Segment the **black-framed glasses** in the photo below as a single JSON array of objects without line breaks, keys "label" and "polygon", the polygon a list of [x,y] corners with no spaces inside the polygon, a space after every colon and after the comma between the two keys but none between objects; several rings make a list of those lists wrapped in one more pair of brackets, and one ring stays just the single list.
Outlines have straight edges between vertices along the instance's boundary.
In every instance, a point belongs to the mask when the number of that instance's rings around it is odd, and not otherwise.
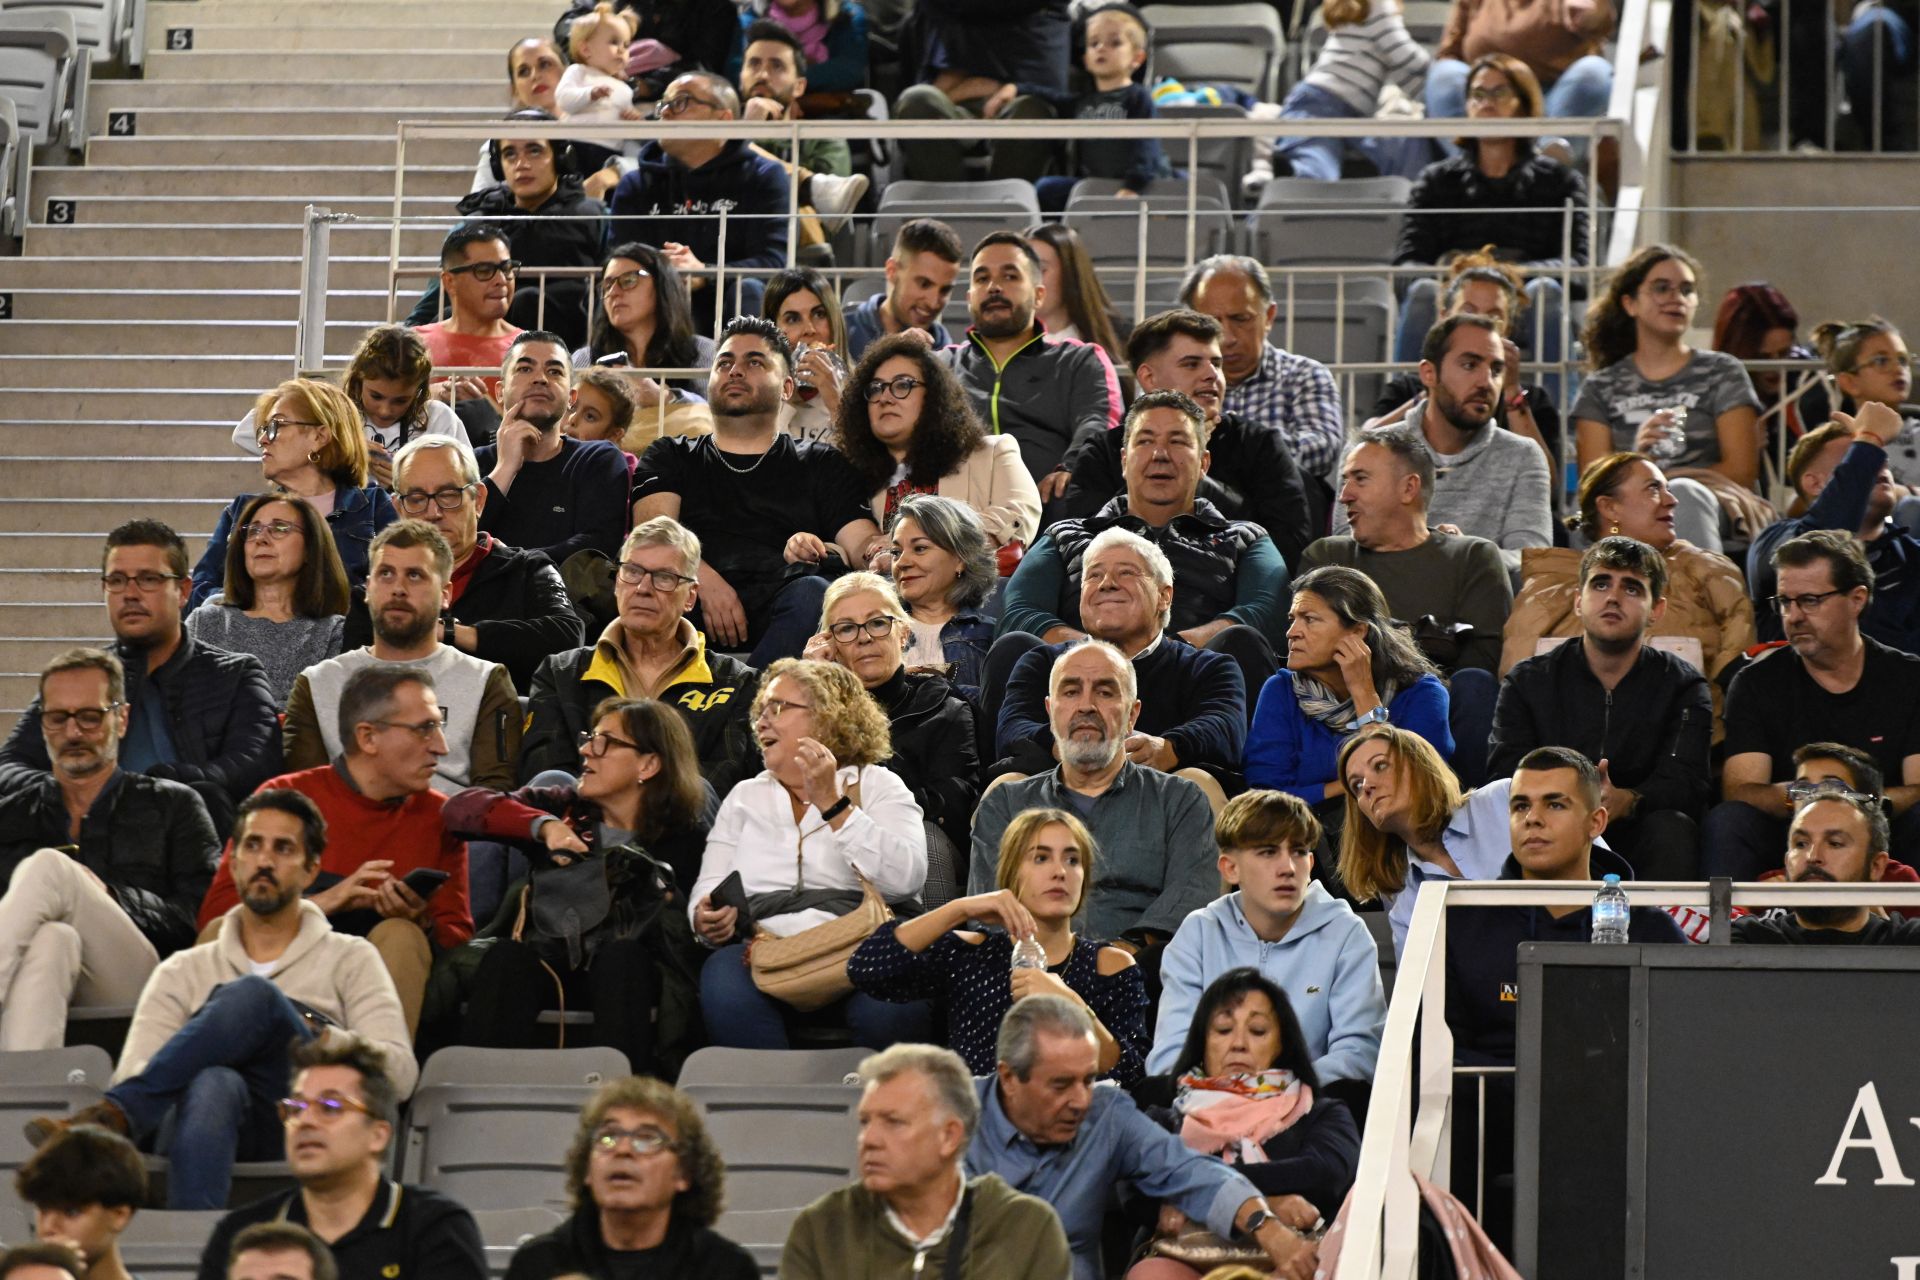
[{"label": "black-framed glasses", "polygon": [[257,521],[246,524],[237,531],[244,543],[260,539],[270,539],[275,542],[282,541],[296,532],[304,532],[303,527],[295,522],[283,520]]},{"label": "black-framed glasses", "polygon": [[316,1098],[308,1098],[299,1094],[291,1094],[278,1102],[277,1110],[282,1123],[288,1123],[311,1114],[321,1121],[331,1123],[350,1110],[370,1117],[374,1114],[365,1103],[329,1090]]},{"label": "black-framed glasses", "polygon": [[369,722],[379,726],[404,729],[423,741],[429,739],[435,732],[444,732],[448,722],[443,718],[433,718],[414,723],[385,720],[374,720]]},{"label": "black-framed glasses", "polygon": [[893,399],[904,400],[917,388],[927,385],[924,380],[916,379],[909,375],[901,374],[889,380],[874,379],[868,382],[863,392],[865,399],[869,402],[877,401],[883,393],[890,395]]},{"label": "black-framed glasses", "polygon": [[863,632],[868,636],[878,639],[883,638],[892,632],[899,620],[891,615],[881,614],[862,622],[848,621],[837,622],[826,629],[835,641],[844,644],[854,644]]},{"label": "black-framed glasses", "polygon": [[469,492],[477,487],[478,481],[471,484],[432,491],[412,490],[395,496],[395,501],[401,510],[412,516],[426,513],[430,504],[443,512],[453,512],[463,505]]},{"label": "black-framed glasses", "polygon": [[604,279],[602,285],[603,293],[628,292],[638,287],[641,282],[651,278],[651,274],[646,270],[637,268]]},{"label": "black-framed glasses", "polygon": [[662,100],[657,105],[657,118],[666,118],[682,114],[695,105],[711,110],[719,110],[719,104],[689,93],[684,93]]},{"label": "black-framed glasses", "polygon": [[582,731],[577,736],[578,747],[582,754],[591,758],[603,758],[613,747],[620,747],[639,752],[643,750],[638,743],[601,731]]},{"label": "black-framed glasses", "polygon": [[1823,592],[1789,596],[1785,595],[1775,595],[1769,598],[1768,603],[1777,613],[1785,614],[1790,605],[1797,606],[1804,613],[1811,613],[1825,601],[1834,596],[1846,593],[1840,589],[1834,589]]},{"label": "black-framed glasses", "polygon": [[266,423],[256,430],[256,442],[262,444],[269,444],[274,442],[282,432],[289,428],[300,427],[320,429],[324,426],[320,423],[298,420],[277,416],[268,419]]},{"label": "black-framed glasses", "polygon": [[640,585],[644,581],[657,591],[663,593],[674,591],[683,585],[696,582],[697,578],[663,569],[651,569],[634,562],[622,562],[617,567],[616,573],[620,580],[630,585]]},{"label": "black-framed glasses", "polygon": [[624,1141],[636,1155],[644,1155],[668,1149],[676,1149],[675,1140],[662,1130],[653,1126],[643,1126],[633,1129],[625,1129],[610,1125],[604,1125],[594,1131],[591,1140],[594,1153],[611,1154]]},{"label": "black-framed glasses", "polygon": [[523,265],[520,261],[511,259],[503,261],[485,261],[466,264],[458,267],[444,268],[447,274],[471,274],[475,280],[484,283],[492,281],[496,275],[503,274],[510,276],[516,275]]},{"label": "black-framed glasses", "polygon": [[91,707],[72,710],[44,710],[41,716],[42,726],[55,732],[64,732],[70,723],[77,723],[83,731],[93,733],[102,728],[110,714],[123,706],[123,702],[113,702],[104,708]]},{"label": "black-framed glasses", "polygon": [[161,589],[166,583],[180,580],[186,575],[144,571],[132,574],[120,572],[103,574],[101,580],[103,587],[110,592],[120,592],[126,590],[130,584],[143,593],[152,593]]}]

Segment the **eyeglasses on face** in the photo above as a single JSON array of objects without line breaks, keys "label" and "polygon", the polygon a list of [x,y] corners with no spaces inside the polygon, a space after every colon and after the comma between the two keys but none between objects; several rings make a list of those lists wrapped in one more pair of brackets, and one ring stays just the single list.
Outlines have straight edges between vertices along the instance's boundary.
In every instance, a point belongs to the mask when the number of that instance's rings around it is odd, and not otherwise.
[{"label": "eyeglasses on face", "polygon": [[696,105],[709,110],[719,110],[719,104],[688,93],[684,93],[662,100],[658,104],[657,112],[660,119],[682,114]]},{"label": "eyeglasses on face", "polygon": [[651,569],[634,562],[622,562],[616,569],[618,578],[629,585],[640,585],[646,581],[655,590],[664,594],[673,591],[684,585],[696,582],[696,578],[664,569]]},{"label": "eyeglasses on face", "polygon": [[641,282],[651,278],[648,271],[636,268],[604,279],[602,285],[603,293],[628,292],[638,287]]},{"label": "eyeglasses on face", "polygon": [[515,276],[523,264],[515,259],[500,261],[485,261],[466,264],[458,267],[444,268],[446,273],[455,275],[470,274],[478,281],[484,283],[492,281],[496,275],[503,274],[510,276]]},{"label": "eyeglasses on face", "polygon": [[593,758],[603,758],[613,747],[621,747],[638,752],[643,749],[637,743],[610,733],[598,731],[583,731],[577,735],[578,748],[583,755]]},{"label": "eyeglasses on face", "polygon": [[414,723],[385,720],[374,720],[370,722],[377,726],[404,729],[424,741],[432,737],[435,733],[444,732],[447,724],[445,718],[433,718]]},{"label": "eyeglasses on face", "polygon": [[1654,297],[1662,299],[1675,296],[1686,298],[1693,298],[1697,296],[1697,286],[1694,281],[1686,280],[1676,282],[1665,279],[1658,279],[1647,282],[1642,288]]},{"label": "eyeglasses on face", "polygon": [[863,633],[876,639],[883,638],[892,632],[898,621],[894,616],[882,614],[861,622],[844,621],[833,624],[827,630],[834,640],[843,644],[853,644]]},{"label": "eyeglasses on face", "polygon": [[1827,591],[1790,596],[1784,595],[1775,595],[1769,598],[1768,603],[1775,611],[1785,615],[1789,606],[1796,606],[1804,613],[1810,613],[1831,597],[1845,593],[1840,588]]},{"label": "eyeglasses on face", "polygon": [[1915,363],[1912,355],[1898,356],[1887,353],[1880,353],[1869,359],[1862,361],[1852,372],[1859,373],[1870,369],[1880,373],[1886,373],[1910,367]]},{"label": "eyeglasses on face", "polygon": [[321,429],[323,424],[277,416],[268,419],[266,423],[256,430],[256,442],[262,444],[272,444],[281,433],[290,428],[299,427],[314,429]]},{"label": "eyeglasses on face", "polygon": [[133,574],[115,572],[102,575],[101,582],[107,591],[116,593],[124,591],[131,585],[143,593],[150,593],[160,590],[166,583],[181,580],[185,575],[144,571]]},{"label": "eyeglasses on face", "polygon": [[243,542],[267,539],[277,542],[283,540],[297,532],[304,532],[303,527],[294,522],[283,520],[274,520],[263,522],[257,521],[246,524],[238,530]]},{"label": "eyeglasses on face", "polygon": [[310,1114],[324,1123],[332,1123],[350,1110],[369,1116],[373,1114],[365,1103],[328,1090],[317,1098],[308,1098],[296,1092],[278,1101],[277,1110],[282,1123],[289,1123]]},{"label": "eyeglasses on face", "polygon": [[912,394],[915,389],[927,385],[924,381],[903,374],[888,380],[875,379],[868,382],[864,389],[865,399],[870,402],[877,401],[884,392],[896,400],[903,400]]},{"label": "eyeglasses on face", "polygon": [[777,719],[790,710],[812,710],[811,704],[796,703],[774,698],[767,698],[761,705],[756,714],[756,719]]},{"label": "eyeglasses on face", "polygon": [[644,1155],[675,1147],[675,1141],[658,1127],[644,1126],[630,1130],[611,1125],[603,1125],[594,1132],[591,1139],[593,1151],[597,1154],[612,1154],[624,1140],[635,1154]]},{"label": "eyeglasses on face", "polygon": [[395,500],[400,509],[410,515],[425,514],[431,505],[444,512],[451,512],[460,508],[475,485],[470,484],[433,491],[412,490],[395,496]]},{"label": "eyeglasses on face", "polygon": [[77,723],[83,731],[90,733],[100,730],[111,713],[125,704],[114,701],[104,708],[89,707],[72,710],[47,710],[42,712],[41,720],[44,728],[57,732],[64,732],[70,723]]},{"label": "eyeglasses on face", "polygon": [[1503,84],[1477,87],[1468,92],[1469,101],[1488,104],[1504,102],[1515,97],[1515,92],[1511,86]]}]

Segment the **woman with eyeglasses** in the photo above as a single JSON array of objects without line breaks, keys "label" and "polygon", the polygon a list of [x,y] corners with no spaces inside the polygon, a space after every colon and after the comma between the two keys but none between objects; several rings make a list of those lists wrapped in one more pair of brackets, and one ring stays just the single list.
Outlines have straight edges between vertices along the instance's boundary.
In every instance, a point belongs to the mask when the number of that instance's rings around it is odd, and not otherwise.
[{"label": "woman with eyeglasses", "polygon": [[[866,885],[907,914],[915,914],[928,871],[923,812],[901,777],[880,763],[893,755],[889,721],[852,672],[831,663],[783,658],[767,668],[753,702],[753,726],[766,768],[732,787],[720,806],[691,897],[690,920],[699,939],[712,950],[701,971],[700,1002],[711,1044],[749,1048],[788,1048],[794,1008],[758,989],[749,966],[746,945],[757,935],[789,936],[829,922],[860,907]],[[849,994],[811,1015],[846,1024],[855,1043],[875,1049],[929,1038],[931,1018],[924,1005],[893,1005],[851,989]],[[752,918],[741,918],[741,898]]]},{"label": "woman with eyeglasses", "polygon": [[547,1233],[529,1238],[515,1250],[506,1272],[507,1280],[566,1280],[570,1277],[644,1275],[650,1280],[757,1280],[760,1271],[749,1252],[714,1232],[724,1201],[726,1165],[693,1098],[660,1080],[636,1075],[605,1084],[584,1107],[564,1165],[572,1217]]},{"label": "woman with eyeglasses", "polygon": [[974,510],[995,549],[1030,542],[1036,534],[1041,507],[1038,489],[1011,436],[987,433],[957,377],[917,336],[899,333],[871,342],[847,381],[859,393],[843,396],[835,425],[838,446],[874,489],[873,516],[882,529],[891,527],[905,498],[914,494],[935,494],[963,502]]},{"label": "woman with eyeglasses", "polygon": [[[516,880],[497,915],[469,943],[438,966],[427,1004],[428,1024],[437,1041],[506,1048],[554,1047],[555,1030],[538,1022],[540,1012],[555,1008],[591,1009],[595,1017],[586,1042],[619,1048],[637,1071],[671,1076],[690,1047],[691,1025],[669,1028],[656,1021],[664,991],[691,999],[697,955],[683,922],[684,903],[706,847],[705,797],[692,738],[678,711],[652,699],[608,698],[594,707],[591,730],[580,734],[578,780],[547,775],[511,793],[471,787],[449,799],[441,817],[448,831],[466,839],[504,842],[532,866],[531,877]],[[634,864],[624,854],[606,868],[615,913],[659,911],[659,928],[636,927],[635,936],[608,939],[576,953],[564,942],[531,931],[533,905],[543,892],[559,892],[549,872],[624,846],[643,850],[668,878],[656,886],[647,864]]]},{"label": "woman with eyeglasses", "polygon": [[[369,482],[368,446],[360,411],[343,390],[323,381],[297,377],[260,396],[253,409],[262,473],[274,495],[302,499],[327,522],[350,588],[364,583],[369,567],[369,545],[374,535],[398,517],[385,489]],[[205,552],[193,571],[189,610],[199,607],[218,590],[227,571],[229,538],[243,522],[239,516],[255,494],[237,496],[220,515]]]},{"label": "woman with eyeglasses", "polygon": [[1699,267],[1693,258],[1677,246],[1653,245],[1638,251],[1614,273],[1603,295],[1589,311],[1583,334],[1590,372],[1571,411],[1582,472],[1609,453],[1643,453],[1669,476],[1697,479],[1712,489],[1725,515],[1739,517],[1750,537],[1772,513],[1754,494],[1759,480],[1759,401],[1742,363],[1732,355],[1694,348],[1685,341],[1699,303]]},{"label": "woman with eyeglasses", "polygon": [[982,791],[975,710],[940,673],[908,670],[903,659],[912,639],[905,606],[888,579],[864,570],[843,576],[829,586],[823,600],[821,630],[807,645],[806,658],[839,664],[852,672],[889,718],[893,754],[884,764],[904,781],[924,813],[928,835],[928,869],[924,904],[930,908],[950,899],[965,887],[965,855],[972,814]]},{"label": "woman with eyeglasses", "polygon": [[1899,330],[1889,320],[1876,316],[1862,321],[1848,322],[1829,321],[1816,325],[1809,336],[1814,348],[1825,362],[1826,371],[1843,397],[1838,407],[1842,412],[1858,415],[1861,404],[1878,402],[1901,416],[1901,433],[1887,446],[1887,464],[1897,483],[1910,493],[1920,487],[1920,420],[1908,411],[1912,401],[1914,359]]},{"label": "woman with eyeglasses", "polygon": [[[594,365],[613,368],[709,368],[714,350],[713,339],[695,333],[691,304],[685,281],[668,258],[652,245],[631,241],[615,245],[604,259],[600,280],[600,303],[589,331],[588,344],[572,353],[576,369]],[[705,376],[663,379],[639,378],[634,379],[635,405],[642,415],[669,397],[669,387],[700,399],[706,392]]]},{"label": "woman with eyeglasses", "polygon": [[223,587],[185,617],[186,628],[196,641],[231,652],[253,654],[263,663],[276,705],[284,705],[297,677],[305,668],[342,652],[345,613],[351,600],[347,578],[328,527],[311,505],[299,498],[268,493],[247,499],[235,520],[237,535],[227,542]]},{"label": "woman with eyeglasses", "polygon": [[831,436],[844,396],[849,362],[845,324],[837,292],[821,273],[808,267],[781,270],[768,280],[762,306],[763,317],[774,321],[792,346],[794,396],[783,405],[781,429],[801,441],[825,441]]}]

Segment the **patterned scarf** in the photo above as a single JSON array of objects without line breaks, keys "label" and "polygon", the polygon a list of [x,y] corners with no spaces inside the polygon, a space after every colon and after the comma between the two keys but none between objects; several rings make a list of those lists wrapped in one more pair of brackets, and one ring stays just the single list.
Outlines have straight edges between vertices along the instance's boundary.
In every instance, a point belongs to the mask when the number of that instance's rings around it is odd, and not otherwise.
[{"label": "patterned scarf", "polygon": [[[1296,672],[1293,681],[1297,703],[1304,716],[1325,724],[1337,734],[1344,736],[1352,731],[1356,715],[1351,698],[1340,698],[1326,685],[1316,679]],[[1399,688],[1397,682],[1387,681],[1377,691],[1382,705],[1390,705]]]},{"label": "patterned scarf", "polygon": [[1266,1162],[1265,1143],[1312,1110],[1313,1092],[1286,1070],[1272,1069],[1258,1074],[1208,1078],[1192,1072],[1181,1077],[1173,1109],[1183,1117],[1180,1135],[1186,1145],[1197,1152],[1216,1155],[1228,1163],[1249,1164]]}]

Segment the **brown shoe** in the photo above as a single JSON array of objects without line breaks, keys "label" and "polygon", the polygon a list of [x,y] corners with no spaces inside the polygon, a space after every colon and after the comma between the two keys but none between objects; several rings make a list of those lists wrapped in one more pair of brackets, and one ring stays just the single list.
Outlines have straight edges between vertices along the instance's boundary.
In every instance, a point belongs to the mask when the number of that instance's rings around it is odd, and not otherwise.
[{"label": "brown shoe", "polygon": [[24,1125],[25,1137],[36,1150],[53,1137],[77,1125],[87,1124],[100,1126],[124,1137],[130,1137],[130,1125],[124,1112],[116,1105],[105,1100],[82,1108],[69,1117],[39,1117]]}]

